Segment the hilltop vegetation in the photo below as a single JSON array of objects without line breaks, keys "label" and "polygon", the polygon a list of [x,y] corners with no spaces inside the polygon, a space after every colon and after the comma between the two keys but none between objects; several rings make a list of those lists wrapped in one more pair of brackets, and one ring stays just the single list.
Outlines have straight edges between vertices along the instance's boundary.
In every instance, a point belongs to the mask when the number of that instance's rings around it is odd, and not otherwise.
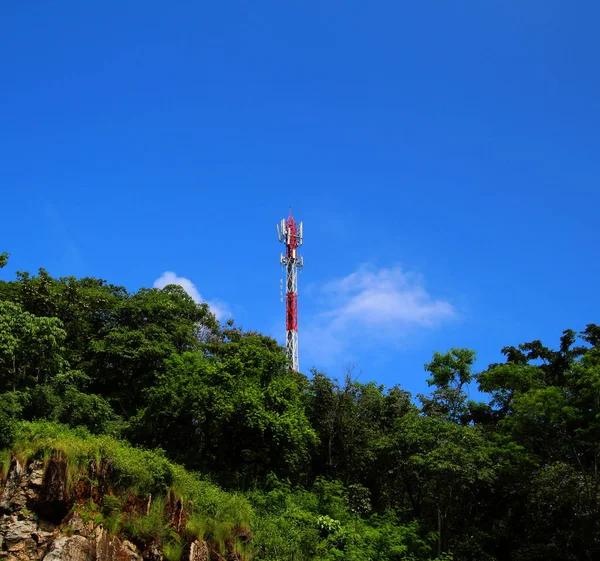
[{"label": "hilltop vegetation", "polygon": [[[111,458],[116,496],[152,494],[158,504],[154,521],[129,519],[119,506],[105,508],[101,499],[95,507],[109,529],[127,537],[155,531],[169,559],[178,559],[185,541],[193,536],[225,542],[244,535],[236,547],[245,558],[276,560],[425,560],[437,558],[461,560],[596,560],[600,555],[599,509],[600,397],[600,327],[590,323],[580,334],[564,330],[557,351],[535,341],[501,349],[507,360],[474,374],[475,352],[462,348],[434,354],[426,368],[432,393],[418,397],[419,406],[405,390],[355,381],[351,372],[340,382],[314,370],[308,377],[288,370],[284,351],[272,338],[228,324],[220,325],[205,304],[198,305],[178,286],[132,292],[99,279],[54,278],[41,269],[36,276],[20,272],[14,281],[0,282],[0,439],[5,474],[11,454],[23,461],[63,453],[74,478],[93,459]],[[159,507],[172,494],[195,506],[187,525],[175,536],[169,533]],[[475,383],[489,398],[479,403],[467,398],[466,385]]]}]

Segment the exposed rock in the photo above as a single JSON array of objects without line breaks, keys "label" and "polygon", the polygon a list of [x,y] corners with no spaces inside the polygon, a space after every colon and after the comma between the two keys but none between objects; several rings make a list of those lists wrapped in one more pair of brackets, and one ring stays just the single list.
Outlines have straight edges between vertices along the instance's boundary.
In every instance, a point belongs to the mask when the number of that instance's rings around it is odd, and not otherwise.
[{"label": "exposed rock", "polygon": [[27,502],[27,498],[23,484],[24,477],[23,476],[24,471],[20,463],[14,458],[10,465],[8,477],[4,489],[0,498],[0,512],[10,512],[16,510],[25,508]]},{"label": "exposed rock", "polygon": [[24,519],[20,520],[17,515],[3,516],[4,536],[4,540],[9,551],[11,548],[12,544],[26,540],[30,540],[35,543],[33,535],[38,530],[35,521]]},{"label": "exposed rock", "polygon": [[175,497],[174,493],[171,491],[168,496],[165,506],[165,513],[170,525],[178,532],[181,530],[183,522],[183,505],[181,499]]},{"label": "exposed rock", "polygon": [[46,468],[36,504],[34,506],[36,512],[43,518],[52,522],[59,523],[66,515],[69,509],[69,499],[67,491],[67,482],[66,463],[64,458],[52,457],[49,462]]},{"label": "exposed rock", "polygon": [[[0,561],[163,561],[163,554],[157,542],[141,540],[137,545],[110,534],[100,525],[95,527],[92,519],[86,521],[77,511],[77,505],[92,500],[101,505],[105,496],[114,492],[109,486],[110,462],[90,462],[88,477],[82,478],[70,489],[67,484],[67,473],[65,460],[56,456],[51,458],[45,469],[42,461],[36,460],[24,467],[16,460],[12,461],[6,481],[0,481]],[[184,545],[182,561],[242,561],[242,557],[232,551],[220,552],[206,542],[197,540]],[[165,515],[171,528],[178,533],[185,527],[187,511],[179,498],[171,493],[166,498]],[[123,504],[123,515],[143,515],[151,503],[151,498],[129,495]],[[242,542],[250,541],[252,534],[249,529],[235,528],[233,537]]]},{"label": "exposed rock", "polygon": [[96,460],[91,460],[88,466],[89,478],[85,481],[80,481],[78,492],[79,496],[85,496],[97,502],[101,500],[103,496],[109,492],[110,482],[110,475],[112,464],[111,459],[105,458],[98,463]]},{"label": "exposed rock", "polygon": [[39,546],[48,543],[55,534],[54,532],[48,532],[43,529],[43,524],[38,523],[38,527],[36,531],[31,534],[34,540]]},{"label": "exposed rock", "polygon": [[18,559],[28,560],[41,559],[45,546],[52,534],[40,530],[34,520],[22,517],[16,514],[11,515],[3,515],[0,521],[0,557],[3,552],[7,552]]},{"label": "exposed rock", "polygon": [[110,536],[104,529],[102,526],[98,526],[95,531],[95,538],[94,542],[96,555],[97,559],[105,560],[108,559],[112,560],[116,558],[121,546],[120,540],[118,538]]},{"label": "exposed rock", "polygon": [[91,520],[85,522],[78,512],[75,511],[68,520],[67,523],[68,532],[72,534],[81,535],[85,537],[89,537],[93,532],[93,521]]},{"label": "exposed rock", "polygon": [[139,554],[137,549],[135,545],[128,540],[124,540],[121,545],[118,557],[118,561],[135,561],[143,559]]},{"label": "exposed rock", "polygon": [[95,555],[94,546],[93,542],[89,538],[85,538],[82,536],[72,536],[67,541],[62,552],[61,561],[95,561],[96,559],[100,559],[108,561],[110,558],[99,557]]},{"label": "exposed rock", "polygon": [[64,536],[59,536],[52,544],[49,549],[45,556],[43,557],[43,561],[60,561],[64,547],[69,539],[68,537]]},{"label": "exposed rock", "polygon": [[163,555],[156,545],[153,545],[146,551],[144,555],[144,559],[147,561],[163,561]]},{"label": "exposed rock", "polygon": [[66,536],[59,536],[51,545],[48,551],[44,557],[43,556],[43,561],[60,561],[63,559],[62,555],[66,545],[69,542],[70,538]]},{"label": "exposed rock", "polygon": [[195,540],[185,546],[182,554],[181,561],[209,561],[209,553],[208,548],[206,542],[202,541]]},{"label": "exposed rock", "polygon": [[79,535],[58,537],[52,544],[42,561],[143,561],[134,544],[126,540],[122,541],[110,535],[99,526],[93,536],[86,537]]},{"label": "exposed rock", "polygon": [[29,483],[29,487],[41,487],[43,483],[44,475],[44,465],[42,461],[38,460],[31,463],[28,468]]},{"label": "exposed rock", "polygon": [[[33,461],[25,471],[17,460],[13,460],[6,482],[0,496],[0,507],[5,514],[0,514],[0,560],[8,561],[143,561],[142,557],[133,543],[108,534],[101,525],[94,529],[93,521],[86,522],[76,511],[66,518],[68,510],[72,503],[67,487],[66,464],[63,459],[52,457],[45,471],[43,461]],[[107,473],[110,465],[107,461],[90,467],[96,473]],[[68,535],[59,535],[54,523],[63,525]],[[46,519],[36,520],[27,506]],[[162,561],[162,554],[156,549],[155,559]]]}]

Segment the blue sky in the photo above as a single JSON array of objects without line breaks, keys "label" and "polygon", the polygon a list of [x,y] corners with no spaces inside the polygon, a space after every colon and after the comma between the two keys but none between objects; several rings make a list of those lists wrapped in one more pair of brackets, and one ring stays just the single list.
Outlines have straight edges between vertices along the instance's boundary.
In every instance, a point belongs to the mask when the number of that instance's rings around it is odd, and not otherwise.
[{"label": "blue sky", "polygon": [[175,278],[225,317],[283,340],[284,311],[279,299],[279,251],[275,226],[291,206],[305,227],[305,268],[300,277],[300,365],[305,372],[313,365],[336,377],[354,363],[364,379],[403,386],[413,392],[426,391],[424,365],[434,351],[462,345],[477,350],[480,368],[501,358],[500,347],[538,338],[554,346],[563,330],[600,321],[598,238],[600,147],[599,2],[588,1],[357,2],[346,0],[287,2],[63,2],[6,3],[0,23],[2,211],[0,245],[13,256],[2,278],[43,266],[55,275],[97,276],[133,290]]}]

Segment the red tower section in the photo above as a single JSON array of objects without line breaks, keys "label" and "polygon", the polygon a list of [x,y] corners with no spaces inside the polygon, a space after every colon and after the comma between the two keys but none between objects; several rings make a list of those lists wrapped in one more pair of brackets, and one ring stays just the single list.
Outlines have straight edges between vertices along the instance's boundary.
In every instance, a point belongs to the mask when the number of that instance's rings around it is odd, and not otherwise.
[{"label": "red tower section", "polygon": [[[298,302],[296,288],[298,287],[291,286],[293,287],[288,287],[286,297],[286,331],[298,331]],[[290,214],[286,221],[286,227],[289,234],[289,243],[286,244],[286,259],[291,262],[296,260],[297,248],[298,243],[297,236],[297,229],[295,220],[290,212]]]}]

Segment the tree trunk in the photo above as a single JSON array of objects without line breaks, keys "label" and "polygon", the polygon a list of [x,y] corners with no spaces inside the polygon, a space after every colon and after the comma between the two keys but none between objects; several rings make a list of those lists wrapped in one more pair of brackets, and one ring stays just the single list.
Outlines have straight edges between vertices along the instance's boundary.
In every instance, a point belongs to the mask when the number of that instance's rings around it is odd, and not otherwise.
[{"label": "tree trunk", "polygon": [[438,504],[437,509],[437,527],[438,531],[437,550],[437,558],[441,558],[442,548],[442,518],[440,508]]}]

